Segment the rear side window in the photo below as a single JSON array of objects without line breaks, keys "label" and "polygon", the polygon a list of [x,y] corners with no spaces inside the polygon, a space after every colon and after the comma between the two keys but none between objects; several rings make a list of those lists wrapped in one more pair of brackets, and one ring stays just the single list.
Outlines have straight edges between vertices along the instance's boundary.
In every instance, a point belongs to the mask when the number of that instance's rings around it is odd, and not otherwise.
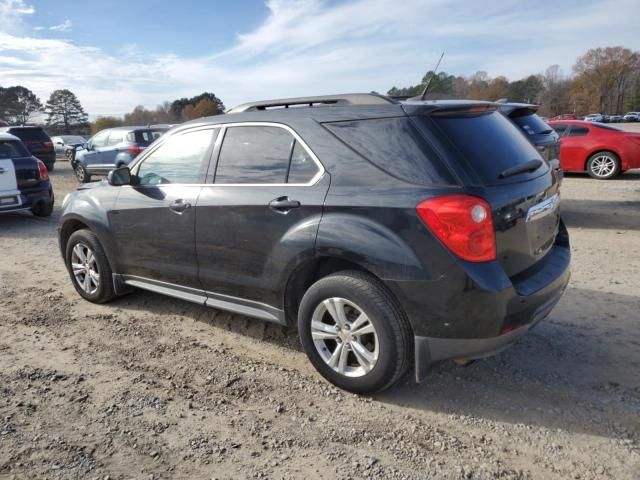
[{"label": "rear side window", "polygon": [[553,124],[552,127],[558,134],[558,135],[563,136],[565,133],[568,127],[568,125],[564,124]]},{"label": "rear side window", "polygon": [[24,141],[49,141],[50,139],[44,130],[40,128],[12,128],[7,132],[18,137]]},{"label": "rear side window", "polygon": [[289,160],[294,141],[294,137],[287,130],[278,127],[262,126],[238,126],[227,128],[220,153],[215,178],[215,184],[277,184],[286,182]]},{"label": "rear side window", "polygon": [[490,113],[456,113],[418,117],[418,121],[428,128],[436,127],[455,148],[450,151],[452,160],[457,161],[460,152],[463,158],[475,172],[481,181],[486,185],[521,181],[538,176],[541,172],[524,173],[500,180],[500,174],[506,170],[532,160],[541,158],[538,152],[535,148],[511,121],[498,112]]},{"label": "rear side window", "polygon": [[13,158],[26,157],[30,155],[22,144],[16,141],[0,140],[0,159],[9,159]]},{"label": "rear side window", "polygon": [[569,136],[571,137],[576,136],[585,136],[588,134],[589,130],[588,128],[579,126],[572,126],[568,135]]},{"label": "rear side window", "polygon": [[147,146],[157,139],[161,137],[167,130],[139,130],[134,132],[130,132],[127,137],[127,140],[138,145]]},{"label": "rear side window", "polygon": [[534,114],[527,114],[529,115],[524,115],[512,117],[512,119],[523,131],[529,135],[551,133],[552,131],[551,127],[541,119],[538,115]]},{"label": "rear side window", "polygon": [[422,136],[407,117],[401,117],[329,123],[323,125],[347,145],[370,162],[395,177],[408,182],[428,185],[435,184],[450,184],[455,183],[451,174]]}]

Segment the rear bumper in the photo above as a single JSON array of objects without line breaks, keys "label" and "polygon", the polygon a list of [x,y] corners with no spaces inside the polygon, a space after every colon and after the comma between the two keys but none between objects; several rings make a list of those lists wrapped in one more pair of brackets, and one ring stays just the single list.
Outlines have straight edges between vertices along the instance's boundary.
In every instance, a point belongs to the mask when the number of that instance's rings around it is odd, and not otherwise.
[{"label": "rear bumper", "polygon": [[528,319],[526,323],[512,327],[505,327],[504,333],[496,337],[462,339],[456,338],[414,337],[416,381],[420,382],[426,375],[430,366],[440,361],[448,359],[476,359],[488,357],[499,353],[512,345],[548,316],[561,297],[568,283],[570,275],[568,268],[565,274],[551,290],[551,294],[547,300],[537,306]]},{"label": "rear bumper", "polygon": [[26,190],[19,191],[18,195],[19,197],[19,205],[2,208],[0,208],[0,214],[24,210],[29,210],[39,203],[43,203],[49,205],[54,203],[54,194],[50,182],[46,182],[43,186]]}]

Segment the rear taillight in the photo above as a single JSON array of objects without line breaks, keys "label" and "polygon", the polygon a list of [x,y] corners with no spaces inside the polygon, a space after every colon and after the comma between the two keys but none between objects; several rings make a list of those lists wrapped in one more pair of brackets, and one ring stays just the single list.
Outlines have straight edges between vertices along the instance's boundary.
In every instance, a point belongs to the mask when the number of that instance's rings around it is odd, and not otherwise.
[{"label": "rear taillight", "polygon": [[45,148],[49,149],[53,149],[53,143],[49,141],[44,141],[46,142],[42,142],[42,144]]},{"label": "rear taillight", "polygon": [[136,156],[144,150],[144,147],[136,146],[129,146],[127,150],[128,150],[128,152],[134,156]]},{"label": "rear taillight", "polygon": [[487,202],[480,198],[467,195],[448,195],[425,200],[416,207],[417,213],[433,234],[450,250],[461,259],[472,262],[482,262],[496,260],[496,242],[490,206]]},{"label": "rear taillight", "polygon": [[49,178],[48,170],[45,164],[40,160],[38,160],[39,179],[42,181],[45,181],[49,179]]}]

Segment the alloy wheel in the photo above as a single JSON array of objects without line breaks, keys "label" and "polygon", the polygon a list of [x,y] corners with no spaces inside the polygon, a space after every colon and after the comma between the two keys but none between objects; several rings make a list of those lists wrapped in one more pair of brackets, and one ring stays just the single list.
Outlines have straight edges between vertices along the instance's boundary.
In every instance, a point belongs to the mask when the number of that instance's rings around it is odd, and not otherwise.
[{"label": "alloy wheel", "polygon": [[99,269],[94,252],[88,247],[82,243],[78,243],[73,248],[71,258],[71,266],[75,280],[80,288],[87,294],[93,294],[98,290],[100,283]]},{"label": "alloy wheel", "polygon": [[314,311],[311,324],[311,335],[316,349],[323,361],[337,373],[350,377],[360,377],[365,375],[373,369],[377,362],[379,354],[379,342],[377,333],[373,324],[366,313],[358,306],[352,302],[343,298],[333,297],[321,302]]},{"label": "alloy wheel", "polygon": [[615,160],[611,157],[607,155],[599,155],[592,160],[591,165],[591,170],[594,175],[598,177],[607,177],[611,175],[615,170],[616,164]]}]

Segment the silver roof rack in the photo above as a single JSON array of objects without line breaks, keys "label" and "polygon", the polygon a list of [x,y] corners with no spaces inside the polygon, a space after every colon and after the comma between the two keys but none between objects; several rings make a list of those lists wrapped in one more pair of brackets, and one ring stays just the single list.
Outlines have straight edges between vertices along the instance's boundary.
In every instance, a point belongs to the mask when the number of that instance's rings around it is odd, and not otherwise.
[{"label": "silver roof rack", "polygon": [[390,97],[372,93],[366,94],[359,93],[357,94],[345,94],[321,96],[314,96],[293,98],[261,101],[247,103],[236,106],[227,111],[227,113],[236,113],[252,111],[258,111],[270,109],[326,106],[345,105],[385,105],[399,103]]}]

